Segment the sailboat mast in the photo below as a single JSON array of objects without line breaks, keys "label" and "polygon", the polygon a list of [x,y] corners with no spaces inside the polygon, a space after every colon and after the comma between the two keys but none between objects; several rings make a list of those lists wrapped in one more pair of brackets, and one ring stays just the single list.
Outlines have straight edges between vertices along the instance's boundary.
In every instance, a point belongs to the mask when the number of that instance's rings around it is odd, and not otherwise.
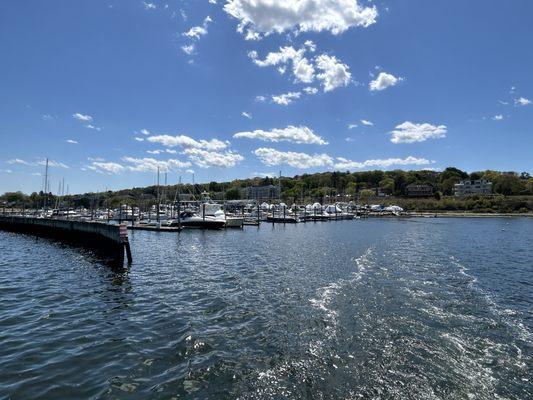
[{"label": "sailboat mast", "polygon": [[44,197],[44,202],[43,206],[45,213],[47,210],[47,201],[48,193],[47,195],[48,187],[48,167],[49,162],[48,158],[46,158],[45,173]]},{"label": "sailboat mast", "polygon": [[159,216],[160,208],[160,170],[158,166],[157,171],[157,221],[159,224],[160,220],[160,214]]}]

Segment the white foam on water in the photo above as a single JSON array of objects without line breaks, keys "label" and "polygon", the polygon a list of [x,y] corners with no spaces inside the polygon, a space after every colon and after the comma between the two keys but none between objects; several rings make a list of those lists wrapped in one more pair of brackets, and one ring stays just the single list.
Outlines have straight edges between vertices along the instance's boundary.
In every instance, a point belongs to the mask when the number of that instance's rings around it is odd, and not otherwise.
[{"label": "white foam on water", "polygon": [[[372,265],[372,250],[369,248],[360,256],[352,260],[357,268],[348,278],[342,278],[323,287],[317,289],[317,296],[313,298],[309,299],[310,305],[324,315],[323,318],[326,324],[321,338],[312,340],[308,343],[307,354],[311,357],[305,357],[298,360],[291,360],[284,362],[277,366],[257,374],[257,384],[254,395],[263,398],[277,397],[281,396],[286,398],[296,395],[291,389],[282,384],[285,377],[297,370],[304,376],[309,368],[314,368],[316,361],[322,362],[324,358],[332,359],[341,359],[338,355],[326,353],[325,349],[329,349],[331,342],[336,337],[339,322],[338,317],[338,311],[334,309],[333,302],[342,290],[360,281],[364,275],[368,267]],[[341,368],[336,364],[332,362],[331,367],[335,369]]]},{"label": "white foam on water", "polygon": [[469,273],[469,268],[460,262],[455,256],[450,257],[452,262],[458,269],[461,274],[469,279],[469,288],[476,291],[483,297],[487,304],[490,311],[500,318],[504,323],[517,333],[519,339],[529,344],[533,344],[533,333],[520,321],[515,318],[519,316],[518,311],[500,307],[492,296],[476,284],[478,281],[476,277]]}]

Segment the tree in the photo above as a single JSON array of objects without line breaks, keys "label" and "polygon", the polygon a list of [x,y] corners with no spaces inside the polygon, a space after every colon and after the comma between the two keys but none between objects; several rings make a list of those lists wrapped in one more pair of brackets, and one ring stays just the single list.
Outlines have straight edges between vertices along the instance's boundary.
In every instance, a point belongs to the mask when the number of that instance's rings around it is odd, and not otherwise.
[{"label": "tree", "polygon": [[509,196],[510,195],[516,195],[521,194],[526,191],[524,181],[519,178],[516,174],[506,173],[500,175],[496,181],[497,182],[493,182],[493,188],[494,192]]},{"label": "tree", "polygon": [[453,195],[454,189],[454,185],[460,181],[461,179],[457,176],[451,176],[440,183],[440,189],[444,195]]},{"label": "tree", "polygon": [[366,203],[368,200],[370,198],[375,196],[375,192],[373,190],[367,189],[363,189],[360,193],[360,197],[361,201]]},{"label": "tree", "polygon": [[230,188],[225,192],[225,196],[227,200],[237,200],[241,198],[240,194],[240,190],[237,188]]},{"label": "tree", "polygon": [[355,195],[357,191],[357,186],[355,182],[349,182],[346,187],[346,193],[351,196]]},{"label": "tree", "polygon": [[395,183],[393,179],[388,177],[386,177],[379,182],[379,186],[381,189],[391,193],[393,192],[395,187]]}]

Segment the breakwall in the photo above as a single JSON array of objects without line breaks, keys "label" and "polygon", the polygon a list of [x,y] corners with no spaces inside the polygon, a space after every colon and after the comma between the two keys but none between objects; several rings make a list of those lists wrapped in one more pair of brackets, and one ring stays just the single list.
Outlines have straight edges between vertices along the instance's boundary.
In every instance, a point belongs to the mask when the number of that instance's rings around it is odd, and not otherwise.
[{"label": "breakwall", "polygon": [[86,247],[96,251],[114,264],[122,266],[124,262],[124,246],[120,234],[120,227],[117,225],[111,225],[95,222],[42,218],[37,218],[18,216],[0,216],[0,229],[56,239],[77,246]]}]

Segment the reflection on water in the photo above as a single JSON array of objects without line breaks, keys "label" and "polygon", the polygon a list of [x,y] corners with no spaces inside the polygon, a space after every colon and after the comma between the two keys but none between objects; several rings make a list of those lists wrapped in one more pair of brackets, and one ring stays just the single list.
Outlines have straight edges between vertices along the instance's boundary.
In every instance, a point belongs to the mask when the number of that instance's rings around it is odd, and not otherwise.
[{"label": "reflection on water", "polygon": [[533,221],[525,219],[415,219],[407,220],[376,220],[265,226],[216,232],[194,231],[175,234],[134,231],[131,236],[134,265],[123,271],[114,271],[87,252],[35,238],[0,232],[0,397],[29,398],[259,398],[522,399],[533,397],[532,383]]}]

